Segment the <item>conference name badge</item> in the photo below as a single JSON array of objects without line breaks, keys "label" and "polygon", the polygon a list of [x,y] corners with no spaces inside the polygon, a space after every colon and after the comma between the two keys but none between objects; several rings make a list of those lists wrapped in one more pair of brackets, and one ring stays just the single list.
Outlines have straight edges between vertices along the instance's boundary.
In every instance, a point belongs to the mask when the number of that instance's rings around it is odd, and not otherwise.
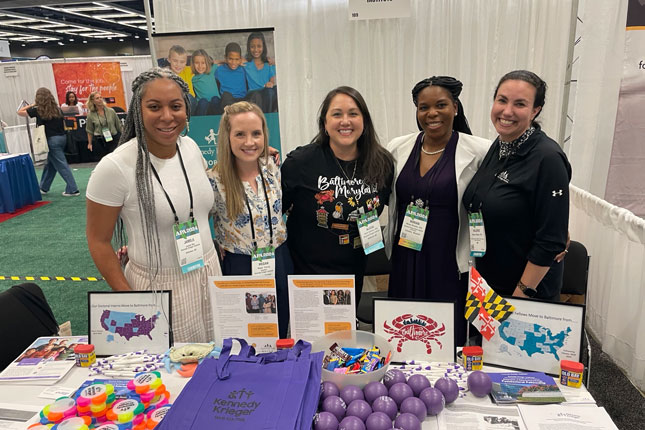
[{"label": "conference name badge", "polygon": [[398,243],[401,246],[418,251],[421,251],[424,236],[428,221],[429,211],[428,209],[421,208],[413,204],[409,204],[406,210],[401,230],[400,239]]},{"label": "conference name badge", "polygon": [[177,223],[173,225],[173,231],[178,259],[179,263],[184,274],[197,269],[204,267],[203,252],[200,234],[196,219],[182,223]]},{"label": "conference name badge", "polygon": [[110,142],[114,139],[113,138],[110,132],[109,128],[105,127],[102,128],[102,133],[106,142]]},{"label": "conference name badge", "polygon": [[252,253],[252,276],[258,276],[266,278],[275,278],[275,248],[272,246],[261,248],[255,248]]},{"label": "conference name badge", "polygon": [[486,238],[483,217],[481,211],[471,212],[468,215],[470,243],[470,256],[475,257],[483,257],[486,252]]},{"label": "conference name badge", "polygon": [[357,222],[360,238],[365,254],[367,255],[384,247],[382,232],[378,215],[377,210],[372,210],[359,216]]}]

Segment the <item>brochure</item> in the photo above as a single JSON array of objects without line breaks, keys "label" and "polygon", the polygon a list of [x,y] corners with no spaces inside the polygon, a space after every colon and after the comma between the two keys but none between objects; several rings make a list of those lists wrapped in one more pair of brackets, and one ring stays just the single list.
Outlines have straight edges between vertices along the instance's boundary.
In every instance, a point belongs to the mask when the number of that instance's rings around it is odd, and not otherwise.
[{"label": "brochure", "polygon": [[498,404],[528,403],[537,404],[560,403],[566,400],[552,377],[540,372],[506,372],[504,373],[488,373],[492,381],[492,388],[491,395],[494,401]]},{"label": "brochure", "polygon": [[68,371],[74,367],[75,363],[74,347],[78,344],[88,342],[87,336],[69,336],[65,337],[41,337],[35,340],[19,357],[0,373],[0,382],[16,384],[52,385],[66,375]]}]

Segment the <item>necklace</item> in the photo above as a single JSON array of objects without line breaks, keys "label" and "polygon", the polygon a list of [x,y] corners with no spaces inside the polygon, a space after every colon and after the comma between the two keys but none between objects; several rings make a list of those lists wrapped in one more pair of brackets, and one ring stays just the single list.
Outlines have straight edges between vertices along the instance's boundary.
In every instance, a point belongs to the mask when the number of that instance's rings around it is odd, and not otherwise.
[{"label": "necklace", "polygon": [[[345,171],[340,164],[337,158],[334,156],[336,163],[343,174],[344,177],[349,181],[350,181],[350,179],[347,175]],[[354,165],[353,171],[352,175],[351,180],[353,180],[355,176],[357,164],[357,160],[355,160]]]},{"label": "necklace", "polygon": [[440,153],[444,151],[445,149],[445,147],[440,149],[436,151],[426,151],[423,147],[423,145],[421,145],[421,149],[424,154],[429,155],[435,155]]}]

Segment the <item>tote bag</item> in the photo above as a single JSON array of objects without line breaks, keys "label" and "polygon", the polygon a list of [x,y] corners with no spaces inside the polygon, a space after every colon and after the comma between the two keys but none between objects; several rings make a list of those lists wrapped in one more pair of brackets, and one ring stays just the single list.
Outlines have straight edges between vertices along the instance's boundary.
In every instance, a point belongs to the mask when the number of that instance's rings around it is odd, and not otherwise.
[{"label": "tote bag", "polygon": [[33,139],[33,146],[34,156],[42,154],[47,154],[49,151],[45,129],[45,125],[40,125],[35,128]]},{"label": "tote bag", "polygon": [[[218,359],[207,359],[200,364],[191,380],[184,388],[159,426],[159,430],[182,429],[224,428],[228,430],[254,429],[265,430],[310,429],[314,411],[310,405],[316,403],[320,392],[320,378],[315,376],[310,382],[312,358],[321,358],[316,366],[321,367],[322,356],[309,354],[310,345],[303,343],[291,350],[283,350],[273,353],[255,355],[255,350],[242,339],[237,339],[242,347],[238,355],[231,355],[232,339],[224,339],[222,351]],[[302,401],[309,399],[306,409]]]}]

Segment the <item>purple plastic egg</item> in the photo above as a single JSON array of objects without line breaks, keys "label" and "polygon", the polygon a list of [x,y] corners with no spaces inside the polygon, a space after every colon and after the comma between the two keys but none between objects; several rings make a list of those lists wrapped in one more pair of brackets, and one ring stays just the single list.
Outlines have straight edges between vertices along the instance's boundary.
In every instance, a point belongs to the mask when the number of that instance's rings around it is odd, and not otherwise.
[{"label": "purple plastic egg", "polygon": [[338,430],[366,430],[364,422],[359,418],[355,416],[346,416],[339,424]]},{"label": "purple plastic egg", "polygon": [[335,415],[329,412],[324,411],[316,414],[314,421],[314,430],[337,430],[339,422]]},{"label": "purple plastic egg", "polygon": [[441,391],[432,387],[430,387],[425,389],[420,393],[419,397],[425,404],[427,408],[427,414],[433,416],[439,414],[443,409],[445,405],[445,399]]},{"label": "purple plastic egg", "polygon": [[415,396],[418,396],[422,390],[431,386],[429,381],[426,376],[419,374],[415,374],[408,377],[407,383],[412,389]]},{"label": "purple plastic egg", "polygon": [[403,430],[421,430],[421,421],[414,415],[410,413],[402,413],[395,419],[394,426]]},{"label": "purple plastic egg", "polygon": [[406,378],[403,372],[397,369],[389,369],[385,374],[383,378],[383,383],[389,390],[391,387],[393,385],[400,382],[406,382]]},{"label": "purple plastic egg", "polygon": [[435,382],[434,387],[438,389],[443,393],[445,400],[446,404],[452,403],[458,398],[459,394],[459,388],[455,380],[447,377],[442,377]]},{"label": "purple plastic egg", "polygon": [[359,418],[364,422],[365,422],[368,416],[373,412],[371,406],[367,401],[359,399],[355,399],[347,406],[346,416],[355,416]]},{"label": "purple plastic egg", "polygon": [[488,374],[484,372],[480,371],[474,371],[468,376],[467,383],[469,390],[477,397],[484,397],[488,395],[491,391],[492,387],[492,382]]},{"label": "purple plastic egg", "polygon": [[423,421],[427,415],[427,408],[424,402],[420,399],[416,397],[407,397],[402,403],[400,409],[400,413],[410,413],[414,415],[421,421]]},{"label": "purple plastic egg", "polygon": [[384,396],[388,396],[388,388],[382,383],[378,381],[372,381],[366,385],[363,389],[365,399],[368,403],[372,404],[377,397]]},{"label": "purple plastic egg", "polygon": [[398,411],[398,406],[394,400],[388,396],[381,396],[374,400],[372,404],[372,408],[374,412],[378,412],[377,411],[385,413],[393,421]]},{"label": "purple plastic egg", "polygon": [[340,396],[345,402],[348,405],[353,401],[358,399],[365,400],[363,392],[361,388],[355,385],[347,385],[340,390]]},{"label": "purple plastic egg", "polygon": [[321,394],[321,399],[323,400],[328,397],[332,395],[336,396],[340,396],[340,392],[338,388],[335,383],[329,381],[325,381],[322,383]]},{"label": "purple plastic egg", "polygon": [[393,428],[392,421],[388,415],[382,412],[378,411],[373,413],[366,419],[366,430],[390,430]]},{"label": "purple plastic egg", "polygon": [[345,416],[346,410],[346,405],[344,401],[340,397],[332,395],[323,400],[322,406],[322,410],[334,414],[336,418],[340,421]]},{"label": "purple plastic egg", "polygon": [[403,400],[409,397],[415,396],[412,390],[405,382],[401,382],[395,384],[390,387],[388,395],[396,402],[397,406],[400,406]]}]

